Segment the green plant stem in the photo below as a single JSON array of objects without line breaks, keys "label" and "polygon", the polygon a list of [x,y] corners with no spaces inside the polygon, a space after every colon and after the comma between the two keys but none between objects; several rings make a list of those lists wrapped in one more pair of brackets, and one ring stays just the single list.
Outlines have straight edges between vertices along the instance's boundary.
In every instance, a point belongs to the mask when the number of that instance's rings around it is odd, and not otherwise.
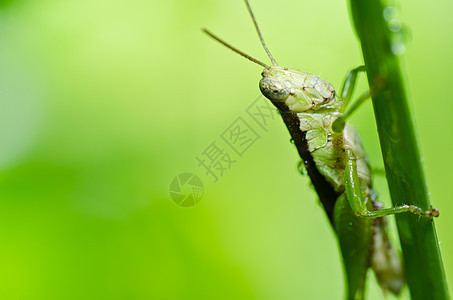
[{"label": "green plant stem", "polygon": [[[352,17],[356,31],[360,39],[369,82],[371,88],[380,82],[384,87],[373,98],[373,104],[389,188],[394,205],[411,204],[426,210],[430,206],[419,149],[414,129],[414,123],[408,103],[408,98],[401,69],[400,57],[396,55],[402,48],[400,33],[388,30],[390,25],[384,17],[384,5],[378,0],[350,0],[350,6]],[[435,229],[434,222],[408,213],[396,215],[397,225],[403,253],[406,277],[410,292],[413,299],[449,299],[447,286]],[[389,13],[393,10],[388,8],[385,12]]]}]

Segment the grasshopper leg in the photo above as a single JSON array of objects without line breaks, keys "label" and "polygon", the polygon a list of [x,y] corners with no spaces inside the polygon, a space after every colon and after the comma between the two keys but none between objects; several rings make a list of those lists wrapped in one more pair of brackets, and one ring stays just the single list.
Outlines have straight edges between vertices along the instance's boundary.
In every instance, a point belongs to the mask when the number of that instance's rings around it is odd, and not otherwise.
[{"label": "grasshopper leg", "polygon": [[351,98],[356,85],[358,74],[365,71],[365,66],[360,66],[355,68],[348,72],[344,81],[340,95],[342,100],[344,101],[342,108],[343,115],[335,121],[332,127],[335,132],[340,132],[344,129],[346,119],[362,104],[368,99],[370,98],[370,91],[366,92],[360,96],[351,108],[346,112],[344,112],[350,103]]},{"label": "grasshopper leg", "polygon": [[439,212],[437,209],[430,207],[430,209],[426,211],[414,205],[402,205],[400,206],[369,211],[362,193],[361,184],[358,176],[357,169],[356,159],[351,149],[347,149],[346,152],[345,184],[348,201],[355,215],[366,218],[373,218],[382,217],[399,213],[408,212],[431,219],[439,216]]},{"label": "grasshopper leg", "polygon": [[360,96],[348,110],[348,111],[344,112],[343,115],[337,118],[332,125],[332,129],[336,132],[340,132],[344,129],[346,122],[347,118],[349,118],[352,114],[354,112],[367,100],[371,98],[371,96],[370,91],[367,91]]},{"label": "grasshopper leg", "polygon": [[346,76],[342,87],[341,94],[341,99],[345,102],[344,107],[348,106],[349,101],[351,98],[354,90],[356,86],[356,83],[359,72],[363,72],[367,69],[362,65],[349,71]]}]

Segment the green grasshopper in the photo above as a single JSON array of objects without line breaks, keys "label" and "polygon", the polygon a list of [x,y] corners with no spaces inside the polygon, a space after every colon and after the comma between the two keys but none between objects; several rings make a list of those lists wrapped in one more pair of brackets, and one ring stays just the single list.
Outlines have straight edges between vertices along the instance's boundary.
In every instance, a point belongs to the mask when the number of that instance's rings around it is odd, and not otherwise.
[{"label": "green grasshopper", "polygon": [[373,95],[373,91],[363,94],[346,113],[354,89],[358,74],[366,69],[362,66],[351,70],[346,76],[341,93],[337,95],[331,84],[317,76],[279,66],[268,50],[260,31],[248,0],[244,0],[264,49],[272,63],[271,67],[232,46],[205,29],[203,31],[219,42],[240,55],[264,67],[259,85],[262,94],[273,103],[279,111],[288,130],[338,239],[342,255],[347,284],[346,299],[363,299],[367,269],[372,268],[383,291],[390,291],[397,295],[401,290],[405,281],[400,259],[391,246],[386,229],[386,216],[399,213],[408,212],[431,219],[439,216],[438,209],[431,208],[426,211],[412,205],[402,205],[397,207],[385,208],[377,200],[377,196],[372,187],[371,169],[359,136],[355,129],[346,122],[347,117],[367,99]]}]

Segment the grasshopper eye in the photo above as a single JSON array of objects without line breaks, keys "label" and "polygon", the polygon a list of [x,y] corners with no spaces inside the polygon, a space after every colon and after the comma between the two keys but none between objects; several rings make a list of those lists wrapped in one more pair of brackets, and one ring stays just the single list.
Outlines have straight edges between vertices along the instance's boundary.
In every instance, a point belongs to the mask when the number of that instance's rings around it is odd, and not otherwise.
[{"label": "grasshopper eye", "polygon": [[290,88],[286,83],[285,81],[277,80],[266,77],[263,77],[260,81],[259,85],[261,91],[265,97],[272,101],[283,101],[287,99],[290,93]]}]

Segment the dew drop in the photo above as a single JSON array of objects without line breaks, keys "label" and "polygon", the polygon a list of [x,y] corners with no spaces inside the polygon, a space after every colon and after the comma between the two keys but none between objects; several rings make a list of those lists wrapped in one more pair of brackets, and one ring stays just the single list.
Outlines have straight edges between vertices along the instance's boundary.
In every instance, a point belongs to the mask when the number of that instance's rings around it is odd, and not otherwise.
[{"label": "dew drop", "polygon": [[293,138],[292,138],[288,141],[290,141],[290,143],[294,144],[295,142]]},{"label": "dew drop", "polygon": [[390,42],[390,49],[393,54],[397,56],[401,55],[405,53],[407,49],[407,40],[408,40],[407,36],[408,30],[402,24],[399,18],[399,12],[397,8],[390,6],[386,6],[383,11],[383,16],[387,23],[388,28],[391,33]]},{"label": "dew drop", "polygon": [[398,19],[393,19],[388,21],[388,27],[391,32],[395,32],[395,33],[400,31],[402,27],[401,21]]},{"label": "dew drop", "polygon": [[405,44],[399,41],[392,41],[391,46],[391,50],[394,55],[398,56],[404,54],[406,52],[406,48]]},{"label": "dew drop", "polygon": [[383,12],[383,16],[385,20],[389,22],[390,20],[398,18],[399,14],[398,9],[394,7],[390,6],[388,6],[384,8]]},{"label": "dew drop", "polygon": [[409,38],[409,32],[407,28],[408,27],[402,26],[398,32],[393,32],[391,36],[391,50],[394,55],[401,55],[405,53],[407,49],[407,46]]}]

